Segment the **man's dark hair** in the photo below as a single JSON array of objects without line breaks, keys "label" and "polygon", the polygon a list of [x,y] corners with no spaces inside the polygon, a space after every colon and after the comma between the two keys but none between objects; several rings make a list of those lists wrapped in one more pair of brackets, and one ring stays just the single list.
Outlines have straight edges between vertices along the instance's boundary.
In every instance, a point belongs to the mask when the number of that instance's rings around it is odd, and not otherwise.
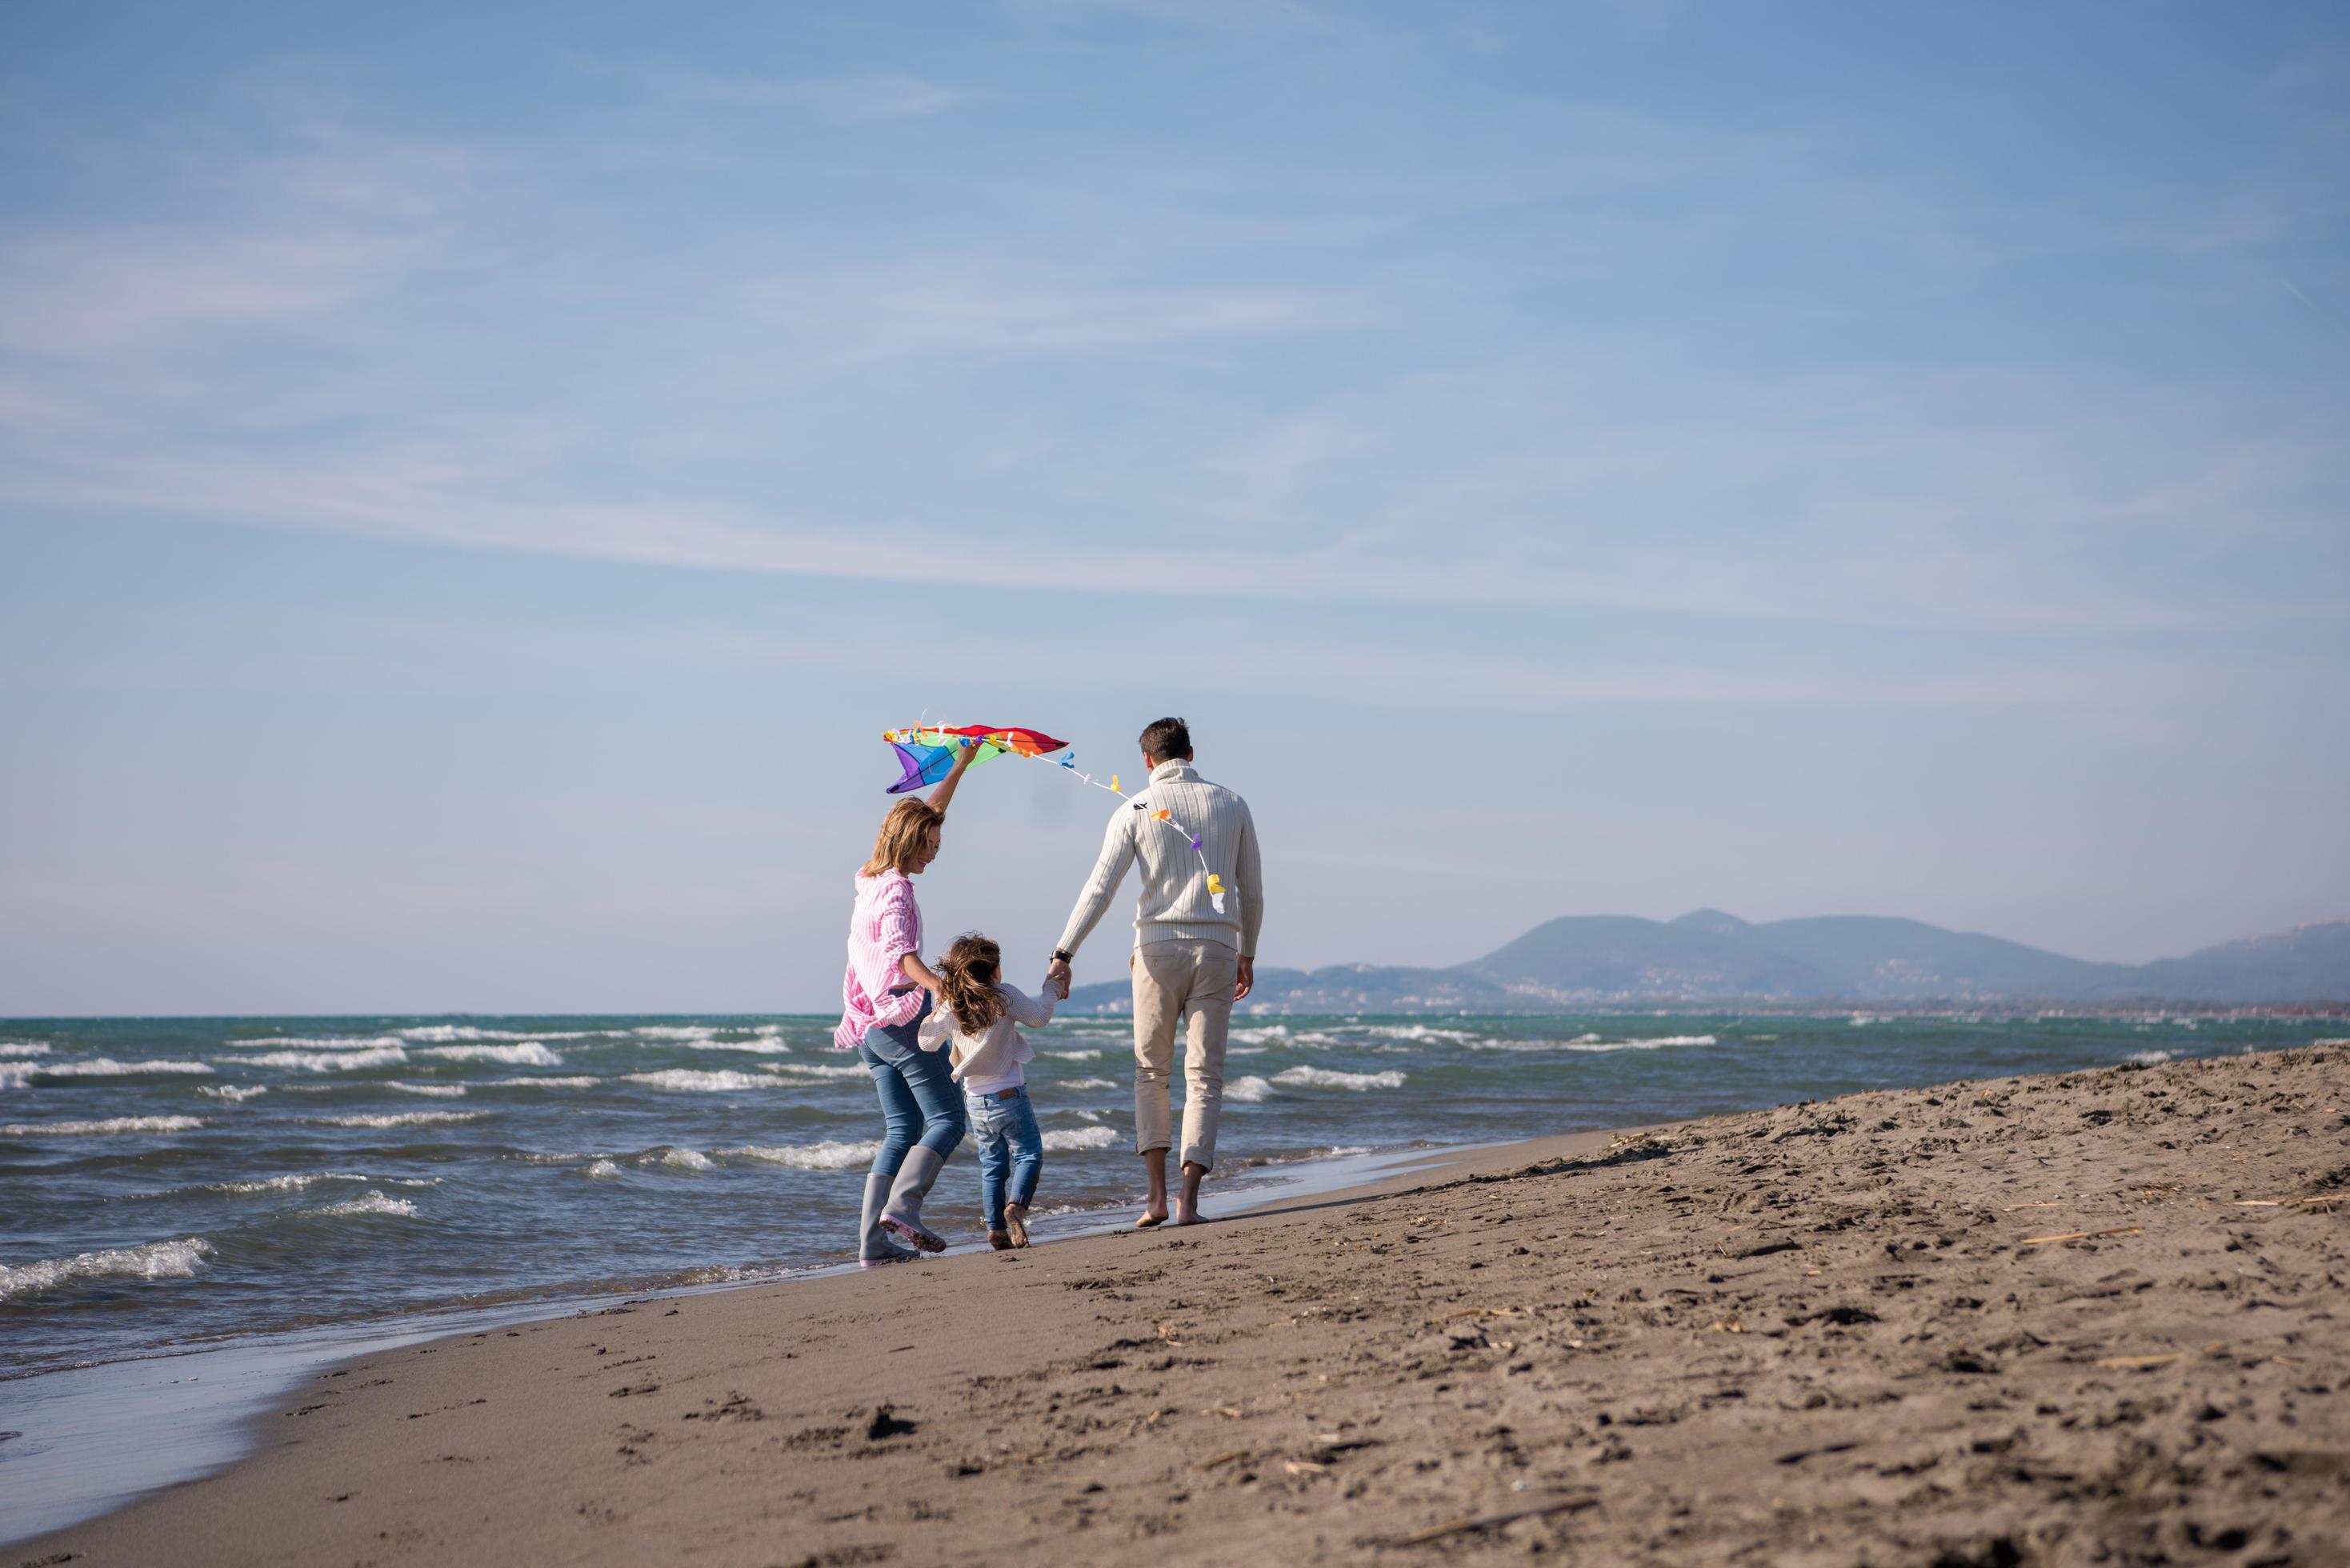
[{"label": "man's dark hair", "polygon": [[1160,718],[1148,725],[1139,737],[1140,747],[1148,755],[1160,762],[1192,759],[1193,750],[1186,721],[1179,717]]}]

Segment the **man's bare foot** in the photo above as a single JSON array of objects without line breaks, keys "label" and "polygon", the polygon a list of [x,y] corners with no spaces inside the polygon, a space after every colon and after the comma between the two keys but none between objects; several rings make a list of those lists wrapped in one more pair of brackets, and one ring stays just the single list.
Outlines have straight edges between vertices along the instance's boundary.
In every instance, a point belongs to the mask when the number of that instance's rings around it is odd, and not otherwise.
[{"label": "man's bare foot", "polygon": [[992,1249],[1001,1251],[1013,1249],[1015,1244],[1010,1232],[1006,1231],[990,1230],[987,1233],[987,1240]]},{"label": "man's bare foot", "polygon": [[1156,1208],[1147,1207],[1136,1222],[1136,1228],[1140,1229],[1155,1228],[1165,1223],[1169,1216],[1163,1204]]},{"label": "man's bare foot", "polygon": [[1006,1231],[1009,1237],[1009,1245],[1014,1248],[1028,1247],[1030,1240],[1025,1222],[1028,1211],[1024,1205],[1008,1204],[1005,1209]]},{"label": "man's bare foot", "polygon": [[1174,1202],[1174,1222],[1179,1225],[1189,1225],[1201,1222],[1202,1217],[1199,1210],[1199,1187],[1207,1170],[1205,1167],[1187,1160],[1182,1168],[1182,1179]]}]

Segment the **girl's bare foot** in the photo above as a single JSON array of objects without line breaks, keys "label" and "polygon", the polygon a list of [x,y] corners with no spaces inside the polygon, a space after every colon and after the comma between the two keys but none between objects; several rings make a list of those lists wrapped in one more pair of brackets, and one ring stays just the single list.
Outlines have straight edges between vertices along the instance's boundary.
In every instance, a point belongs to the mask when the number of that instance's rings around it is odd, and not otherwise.
[{"label": "girl's bare foot", "polygon": [[987,1240],[992,1249],[1001,1251],[1013,1249],[1016,1244],[1011,1232],[1007,1231],[991,1230],[987,1232]]},{"label": "girl's bare foot", "polygon": [[1009,1236],[1009,1246],[1015,1248],[1028,1247],[1030,1240],[1025,1222],[1028,1210],[1024,1205],[1010,1204],[1005,1209],[1006,1230]]},{"label": "girl's bare foot", "polygon": [[1187,1226],[1200,1222],[1201,1218],[1198,1211],[1196,1202],[1188,1203],[1179,1199],[1174,1205],[1173,1222],[1179,1226]]},{"label": "girl's bare foot", "polygon": [[1163,1205],[1156,1208],[1147,1207],[1143,1213],[1136,1222],[1136,1228],[1140,1229],[1155,1228],[1165,1223],[1168,1218],[1168,1214]]}]

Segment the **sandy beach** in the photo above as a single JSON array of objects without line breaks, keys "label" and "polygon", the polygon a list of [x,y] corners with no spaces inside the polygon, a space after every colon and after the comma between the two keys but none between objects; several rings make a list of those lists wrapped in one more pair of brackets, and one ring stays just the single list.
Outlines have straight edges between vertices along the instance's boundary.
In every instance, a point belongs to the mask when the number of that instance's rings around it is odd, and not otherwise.
[{"label": "sandy beach", "polygon": [[1680,1563],[2350,1563],[2350,1050],[2332,1047],[1866,1095],[1635,1132],[1538,1140],[1196,1229],[1116,1234],[803,1282],[645,1303],[375,1355],[325,1375],[266,1418],[257,1453],[231,1470],[7,1552],[30,1563],[920,1563],[981,1561],[1356,1562],[1564,1554],[1580,1561]]}]

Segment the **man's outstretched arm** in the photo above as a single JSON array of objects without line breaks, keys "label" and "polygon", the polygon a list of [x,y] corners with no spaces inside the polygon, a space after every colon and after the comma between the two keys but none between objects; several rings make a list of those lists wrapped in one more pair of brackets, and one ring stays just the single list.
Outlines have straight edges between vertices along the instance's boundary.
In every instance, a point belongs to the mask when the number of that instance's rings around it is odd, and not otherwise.
[{"label": "man's outstretched arm", "polygon": [[[1057,946],[1059,951],[1074,954],[1105,914],[1136,855],[1131,810],[1120,810],[1110,820],[1099,857],[1071,915]],[[1071,978],[1071,967],[1066,961],[1056,958],[1050,972],[1053,979],[1066,984]]]}]

